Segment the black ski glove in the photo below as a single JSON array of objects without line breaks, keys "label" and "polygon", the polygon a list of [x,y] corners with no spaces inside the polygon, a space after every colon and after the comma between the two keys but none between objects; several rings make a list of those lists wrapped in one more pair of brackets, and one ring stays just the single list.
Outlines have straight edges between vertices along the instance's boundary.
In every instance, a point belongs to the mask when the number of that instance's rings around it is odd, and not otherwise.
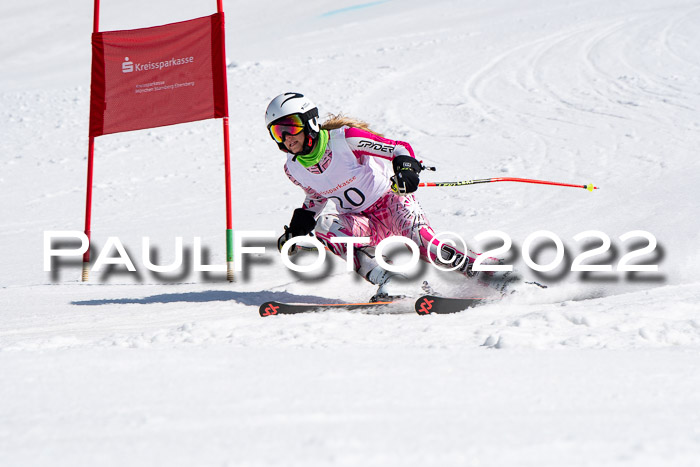
[{"label": "black ski glove", "polygon": [[289,224],[289,230],[292,234],[292,236],[298,236],[310,234],[314,229],[316,224],[315,215],[312,211],[309,211],[302,208],[298,208],[294,210],[292,218]]},{"label": "black ski glove", "polygon": [[419,182],[419,174],[422,169],[421,163],[411,156],[398,155],[392,160],[393,169],[395,174],[392,178],[393,182],[392,186],[392,190],[401,195],[404,195],[415,192],[418,188]]},{"label": "black ski glove", "polygon": [[278,238],[278,250],[281,251],[283,244],[293,237],[306,235],[311,233],[315,227],[316,223],[315,216],[313,212],[300,208],[295,209],[291,220],[288,226],[284,226],[285,232]]}]

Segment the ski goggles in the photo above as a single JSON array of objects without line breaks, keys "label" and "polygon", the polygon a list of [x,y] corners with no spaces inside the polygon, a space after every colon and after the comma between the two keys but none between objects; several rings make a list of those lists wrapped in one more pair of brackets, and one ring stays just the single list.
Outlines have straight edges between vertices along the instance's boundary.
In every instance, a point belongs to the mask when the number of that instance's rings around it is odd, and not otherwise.
[{"label": "ski goggles", "polygon": [[304,123],[299,115],[292,115],[279,119],[269,126],[269,131],[274,140],[278,143],[283,143],[285,133],[293,136],[301,133],[304,129]]}]

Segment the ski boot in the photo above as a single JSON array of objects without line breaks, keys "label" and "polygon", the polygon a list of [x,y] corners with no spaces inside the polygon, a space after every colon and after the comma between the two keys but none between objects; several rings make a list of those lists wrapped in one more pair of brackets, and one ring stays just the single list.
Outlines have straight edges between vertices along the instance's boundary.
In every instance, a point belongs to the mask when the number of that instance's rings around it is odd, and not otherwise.
[{"label": "ski boot", "polygon": [[385,302],[399,300],[416,294],[411,291],[410,285],[406,283],[406,276],[399,273],[388,271],[377,265],[367,276],[367,280],[373,284],[378,285],[377,292],[370,298],[369,302]]}]

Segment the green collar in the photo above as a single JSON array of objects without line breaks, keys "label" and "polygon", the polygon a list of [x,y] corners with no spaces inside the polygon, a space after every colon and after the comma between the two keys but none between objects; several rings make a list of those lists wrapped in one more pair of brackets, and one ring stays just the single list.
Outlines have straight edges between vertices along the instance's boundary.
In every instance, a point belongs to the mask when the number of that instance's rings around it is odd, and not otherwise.
[{"label": "green collar", "polygon": [[322,129],[319,133],[315,146],[309,154],[305,155],[299,155],[295,157],[295,160],[299,162],[303,166],[307,168],[319,163],[325,152],[329,138],[328,131]]}]

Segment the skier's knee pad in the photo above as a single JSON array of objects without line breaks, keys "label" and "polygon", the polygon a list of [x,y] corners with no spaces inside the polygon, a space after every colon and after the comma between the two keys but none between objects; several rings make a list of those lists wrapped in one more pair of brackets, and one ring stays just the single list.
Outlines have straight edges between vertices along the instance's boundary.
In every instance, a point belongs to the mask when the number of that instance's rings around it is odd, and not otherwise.
[{"label": "skier's knee pad", "polygon": [[341,243],[332,243],[329,239],[336,237],[352,237],[352,232],[345,227],[337,215],[329,214],[318,217],[315,229],[315,236],[333,253],[344,258],[346,254],[346,246]]},{"label": "skier's knee pad", "polygon": [[343,229],[341,228],[343,227],[337,215],[329,214],[325,214],[320,216],[317,220],[315,228],[316,233],[319,233],[324,235],[333,234],[337,236],[342,233]]}]

